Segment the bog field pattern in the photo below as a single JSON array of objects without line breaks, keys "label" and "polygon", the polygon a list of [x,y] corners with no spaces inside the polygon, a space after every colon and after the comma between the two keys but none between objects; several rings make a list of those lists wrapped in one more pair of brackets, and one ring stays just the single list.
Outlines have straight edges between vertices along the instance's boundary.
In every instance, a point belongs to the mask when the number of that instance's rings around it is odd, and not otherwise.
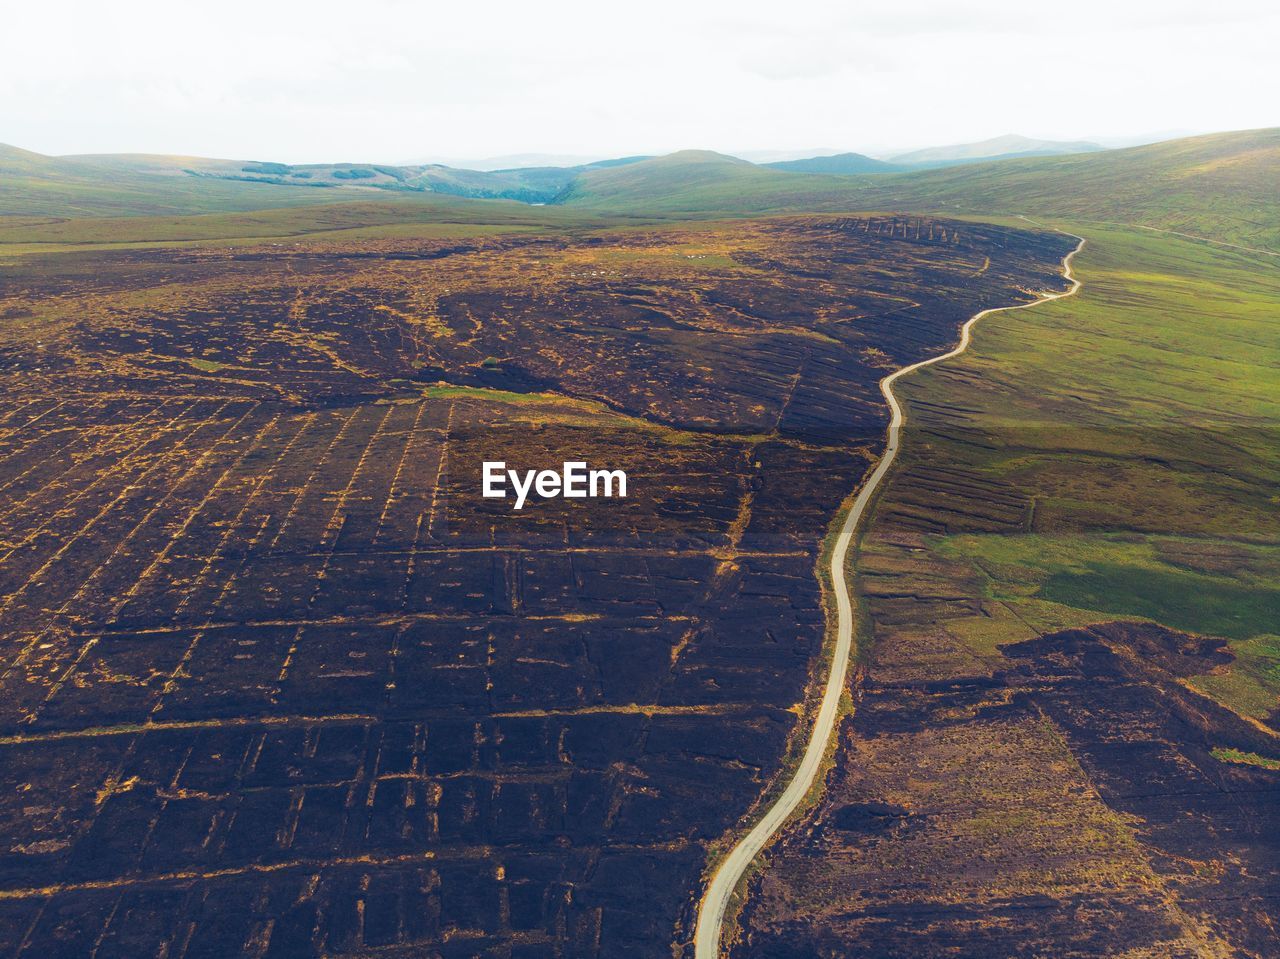
[{"label": "bog field pattern", "polygon": [[[1059,263],[1075,241],[1048,231],[917,217],[812,215],[712,223],[428,239],[379,236],[37,251],[4,264],[0,338],[0,953],[19,957],[261,956],[624,957],[664,955],[689,929],[704,868],[774,790],[799,746],[826,635],[818,562],[824,535],[879,451],[887,418],[877,385],[886,372],[949,348],[969,315],[1065,288]],[[480,494],[483,462],[543,469],[572,459],[627,472],[625,499],[532,499],[519,511]],[[986,510],[1018,513],[1021,501],[993,498]]]}]

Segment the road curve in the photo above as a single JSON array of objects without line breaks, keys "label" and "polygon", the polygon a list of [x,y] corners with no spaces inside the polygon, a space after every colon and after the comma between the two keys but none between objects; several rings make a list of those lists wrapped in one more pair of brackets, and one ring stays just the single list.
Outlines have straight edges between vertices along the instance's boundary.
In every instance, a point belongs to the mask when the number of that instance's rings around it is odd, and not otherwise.
[{"label": "road curve", "polygon": [[1064,292],[1047,295],[1029,303],[983,310],[963,324],[958,345],[950,351],[896,370],[880,382],[881,391],[892,413],[884,455],[859,492],[842,525],[829,563],[838,616],[836,645],[820,708],[802,758],[785,790],[749,832],[722,858],[699,904],[695,938],[695,959],[719,959],[723,920],[731,896],[752,861],[800,805],[816,779],[833,730],[847,676],[853,638],[853,612],[845,577],[846,559],[855,534],[873,498],[897,457],[905,415],[892,387],[901,378],[920,369],[962,354],[969,346],[973,326],[984,317],[997,312],[1028,308],[1075,294],[1082,284],[1071,272],[1071,260],[1085,246],[1085,239],[1066,233],[1080,242],[1063,260],[1063,277],[1073,284]]}]

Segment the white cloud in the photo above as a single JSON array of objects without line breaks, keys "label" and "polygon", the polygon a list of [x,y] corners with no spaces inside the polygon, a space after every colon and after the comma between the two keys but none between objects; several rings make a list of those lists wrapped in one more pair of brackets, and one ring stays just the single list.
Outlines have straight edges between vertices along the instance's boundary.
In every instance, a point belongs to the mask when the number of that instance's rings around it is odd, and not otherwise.
[{"label": "white cloud", "polygon": [[136,150],[292,160],[545,152],[621,154],[699,146],[725,150],[780,149],[825,145],[863,150],[978,138],[1008,132],[1066,138],[1161,129],[1224,129],[1280,123],[1274,92],[1280,88],[1280,9],[1259,0],[1138,4],[1083,0],[1067,6],[1008,0],[907,0],[895,4],[657,0],[643,6],[566,0],[458,5],[399,0],[314,0],[304,6],[243,0],[197,5],[144,0],[11,4],[0,40],[0,140],[52,153]]}]

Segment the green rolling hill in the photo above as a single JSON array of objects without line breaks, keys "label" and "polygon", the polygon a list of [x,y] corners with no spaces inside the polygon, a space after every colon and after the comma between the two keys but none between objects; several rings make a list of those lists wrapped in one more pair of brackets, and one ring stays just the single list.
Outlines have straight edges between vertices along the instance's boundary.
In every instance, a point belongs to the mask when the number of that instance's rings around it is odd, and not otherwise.
[{"label": "green rolling hill", "polygon": [[629,157],[572,167],[536,167],[489,171],[465,170],[438,164],[404,166],[364,163],[291,164],[175,156],[123,154],[52,157],[0,144],[0,215],[51,216],[66,217],[184,215],[239,212],[305,204],[363,200],[381,193],[429,193],[473,199],[506,199],[529,203],[553,203],[580,175],[596,169],[617,168],[644,158]]},{"label": "green rolling hill", "polygon": [[850,175],[898,172],[908,169],[906,166],[874,159],[859,153],[844,153],[830,156],[823,156],[794,160],[773,162],[761,165],[787,172]]},{"label": "green rolling hill", "polygon": [[[327,208],[360,203],[360,215],[349,218],[334,212],[304,219],[343,225],[418,222],[476,223],[521,222],[547,217],[560,221],[649,220],[816,211],[898,210],[981,216],[1025,214],[1040,217],[1130,224],[1280,251],[1280,212],[1273,200],[1280,182],[1280,127],[1195,137],[1118,150],[968,163],[937,169],[854,175],[798,170],[796,165],[759,165],[711,151],[685,151],[655,158],[631,158],[579,167],[479,172],[434,165],[411,167],[347,164],[288,165],[260,162],[138,155],[51,157],[0,145],[0,211],[6,236],[18,243],[45,227],[19,218],[169,217],[161,232],[169,238],[189,235],[187,225],[168,222],[174,217],[265,211],[256,219],[297,218],[269,211],[321,204]],[[273,234],[271,224],[254,222],[250,235]],[[490,206],[495,199],[524,201],[508,210]],[[211,225],[201,223],[194,233],[202,236]],[[291,222],[278,232],[291,234],[297,226]],[[367,215],[372,200],[378,204],[376,215]],[[532,210],[527,203],[549,204]]]},{"label": "green rolling hill", "polygon": [[705,215],[848,208],[866,178],[787,172],[711,151],[686,150],[620,167],[584,171],[560,196],[556,202],[629,215]]},{"label": "green rolling hill", "polygon": [[599,168],[611,168],[635,162],[643,158],[628,157],[570,167],[530,167],[482,171],[432,164],[402,166],[351,163],[291,165],[265,162],[246,163],[229,172],[220,166],[200,171],[202,175],[251,179],[280,185],[299,186],[361,186],[397,191],[436,193],[478,199],[509,199],[527,203],[547,203],[555,201],[582,173]]},{"label": "green rolling hill", "polygon": [[582,173],[559,198],[559,202],[580,204],[625,206],[652,201],[665,205],[686,201],[699,202],[733,188],[741,188],[757,194],[768,183],[776,182],[778,174],[744,160],[711,151],[687,150],[646,160],[624,167],[606,168]]},{"label": "green rolling hill", "polygon": [[595,170],[580,175],[562,196],[560,202],[630,215],[703,215],[721,213],[862,210],[895,210],[992,215],[1024,214],[1132,224],[1280,251],[1280,210],[1273,201],[1280,183],[1280,127],[1187,138],[1125,149],[1060,156],[999,160],[905,173],[849,176],[783,172],[710,152],[687,151],[617,169]]},{"label": "green rolling hill", "polygon": [[1139,225],[1280,251],[1280,210],[1275,201],[1280,188],[1280,127],[1193,137],[1124,149],[1094,153],[982,163],[867,180],[856,202],[862,206],[988,214],[1020,213]]},{"label": "green rolling hill", "polygon": [[[212,171],[230,173],[239,165],[234,161],[140,155],[51,157],[0,143],[0,215],[73,217],[195,214],[244,211],[326,201],[332,203],[344,198],[339,190],[301,190],[285,186],[217,178]],[[205,171],[205,175],[192,175],[191,170]]]}]

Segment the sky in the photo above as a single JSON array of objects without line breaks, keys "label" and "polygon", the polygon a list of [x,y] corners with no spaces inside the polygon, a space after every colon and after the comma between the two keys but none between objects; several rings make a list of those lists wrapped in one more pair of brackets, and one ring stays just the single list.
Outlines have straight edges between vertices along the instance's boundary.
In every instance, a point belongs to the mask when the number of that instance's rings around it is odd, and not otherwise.
[{"label": "sky", "polygon": [[306,3],[230,0],[201,4],[159,0],[47,0],[6,4],[0,34],[0,141],[44,153],[144,152],[297,162],[475,158],[521,153],[616,156],[699,148],[733,152],[837,149],[876,153],[1018,133],[1048,139],[1119,137],[1157,131],[1213,131],[1280,125],[1280,5],[1271,0],[1046,3],[1035,0],[897,0],[893,2],[786,0],[650,0],[643,4],[541,0],[442,3],[429,0],[310,0]]}]

